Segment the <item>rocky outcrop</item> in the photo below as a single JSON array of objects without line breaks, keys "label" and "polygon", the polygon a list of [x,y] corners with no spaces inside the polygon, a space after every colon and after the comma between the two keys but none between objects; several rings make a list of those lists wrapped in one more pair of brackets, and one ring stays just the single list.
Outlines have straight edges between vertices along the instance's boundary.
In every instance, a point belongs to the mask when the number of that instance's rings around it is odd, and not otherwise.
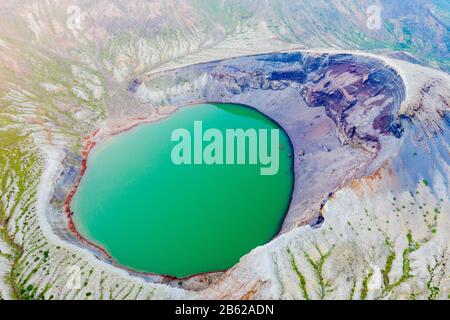
[{"label": "rocky outcrop", "polygon": [[346,54],[311,54],[299,52],[291,52],[250,56],[201,64],[154,74],[145,75],[133,80],[129,88],[138,98],[141,103],[155,106],[174,105],[180,107],[196,102],[230,102],[246,104],[256,108],[276,121],[286,130],[294,146],[294,153],[301,156],[295,158],[295,187],[291,205],[283,227],[283,232],[308,222],[313,223],[318,216],[321,208],[331,194],[348,180],[371,174],[366,169],[382,150],[384,144],[397,143],[404,130],[397,114],[405,93],[402,81],[395,71],[378,60]]}]

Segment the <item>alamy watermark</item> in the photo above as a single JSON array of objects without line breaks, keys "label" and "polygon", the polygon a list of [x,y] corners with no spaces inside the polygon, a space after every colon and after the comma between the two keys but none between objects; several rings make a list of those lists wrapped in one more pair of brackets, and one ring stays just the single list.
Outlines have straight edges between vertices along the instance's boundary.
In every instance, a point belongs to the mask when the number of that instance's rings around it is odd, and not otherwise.
[{"label": "alamy watermark", "polygon": [[372,5],[368,7],[367,7],[366,11],[367,17],[366,25],[369,30],[380,30],[381,28],[381,12],[382,8],[380,6],[376,5]]},{"label": "alamy watermark", "polygon": [[81,32],[83,29],[83,14],[80,7],[76,5],[70,5],[69,7],[68,5],[66,12],[68,15],[68,17],[66,21],[66,27],[70,30],[75,33]]},{"label": "alamy watermark", "polygon": [[254,165],[261,164],[260,175],[274,175],[278,173],[279,167],[279,156],[280,150],[279,145],[279,129],[255,129],[251,128],[246,130],[242,129],[226,129],[224,134],[220,129],[210,128],[204,131],[202,121],[194,121],[193,126],[193,134],[187,129],[183,128],[179,128],[173,131],[171,137],[171,141],[177,143],[172,147],[171,158],[173,163],[177,165],[199,165],[203,164],[210,165],[240,165],[247,164]]}]

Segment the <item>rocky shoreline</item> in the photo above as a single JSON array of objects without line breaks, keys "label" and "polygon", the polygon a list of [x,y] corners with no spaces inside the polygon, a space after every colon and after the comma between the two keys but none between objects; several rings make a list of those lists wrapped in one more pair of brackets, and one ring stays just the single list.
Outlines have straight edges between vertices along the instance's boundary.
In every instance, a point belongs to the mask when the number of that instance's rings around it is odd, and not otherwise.
[{"label": "rocky shoreline", "polygon": [[[278,122],[287,132],[294,146],[296,185],[291,206],[282,229],[281,234],[308,222],[316,228],[323,223],[321,211],[326,202],[340,186],[349,180],[369,174],[365,170],[381,151],[382,145],[378,136],[383,136],[388,144],[400,137],[402,130],[396,115],[404,95],[403,83],[395,71],[375,60],[349,55],[312,55],[297,52],[256,55],[195,65],[147,76],[143,79],[132,81],[129,90],[138,97],[140,102],[162,110],[171,109],[161,117],[169,115],[173,110],[193,103],[206,102],[228,102],[248,104]],[[159,117],[148,117],[144,115],[131,118],[129,124],[96,130],[87,138],[80,157],[67,152],[63,166],[64,170],[58,180],[52,202],[53,211],[58,211],[62,202],[67,218],[67,233],[62,236],[82,246],[87,246],[100,259],[117,266],[106,251],[81,237],[72,224],[70,203],[86,167],[88,154],[98,141],[127,130],[141,123],[156,121]],[[155,282],[180,285],[184,280],[200,282],[217,277],[220,273],[205,274],[180,279],[126,270],[132,274],[142,276]],[[166,82],[167,101],[154,99],[154,89],[159,81]],[[317,165],[324,161],[324,175],[337,174],[333,184],[317,179]],[[371,109],[369,125],[362,125],[367,119],[357,113],[364,108]],[[340,158],[340,169],[332,167],[334,161],[326,158]],[[302,195],[304,189],[312,189],[312,192]],[[304,167],[311,171],[303,173]]]}]

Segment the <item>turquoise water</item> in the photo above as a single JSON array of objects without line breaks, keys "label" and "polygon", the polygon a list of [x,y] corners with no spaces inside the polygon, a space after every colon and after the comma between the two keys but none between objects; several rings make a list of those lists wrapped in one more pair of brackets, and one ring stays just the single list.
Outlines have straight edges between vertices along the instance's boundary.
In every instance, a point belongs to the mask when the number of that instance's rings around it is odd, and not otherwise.
[{"label": "turquoise water", "polygon": [[293,187],[292,154],[291,144],[285,132],[280,129],[279,165],[278,173],[273,175],[261,175],[262,164],[188,165],[177,165],[172,162],[171,153],[176,143],[170,140],[174,129],[185,128],[192,133],[194,121],[203,121],[203,129],[216,128],[223,132],[231,128],[279,129],[278,125],[254,109],[238,105],[226,104],[202,104],[183,108],[164,120],[150,124],[143,124],[131,130],[109,138],[95,147],[88,157],[88,168],[71,203],[75,225],[80,234],[92,242],[104,248],[117,263],[134,270],[181,277],[206,272],[224,270],[234,265],[244,255],[257,246],[267,243],[277,234],[288,207]]}]

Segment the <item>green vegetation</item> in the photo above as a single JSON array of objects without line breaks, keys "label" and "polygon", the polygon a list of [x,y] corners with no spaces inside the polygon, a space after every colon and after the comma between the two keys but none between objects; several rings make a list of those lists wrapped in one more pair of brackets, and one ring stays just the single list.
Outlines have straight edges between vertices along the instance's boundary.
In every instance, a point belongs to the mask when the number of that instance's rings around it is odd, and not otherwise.
[{"label": "green vegetation", "polygon": [[409,255],[413,252],[419,249],[420,246],[418,242],[414,242],[411,231],[409,231],[407,235],[408,247],[403,250],[402,257],[403,258],[402,263],[402,275],[395,283],[390,283],[389,278],[386,279],[385,288],[384,286],[383,294],[386,294],[396,287],[397,287],[407,280],[411,278],[411,268],[410,264]]},{"label": "green vegetation", "polygon": [[348,300],[353,300],[354,295],[356,287],[356,279],[354,279],[353,282],[351,290],[349,295]]},{"label": "green vegetation", "polygon": [[380,271],[382,272],[384,286],[387,287],[389,286],[389,273],[392,269],[392,265],[396,257],[395,251],[394,251],[392,243],[387,238],[385,241],[386,246],[388,249],[388,255],[384,269]]},{"label": "green vegetation", "polygon": [[303,252],[308,262],[313,268],[315,272],[316,277],[318,281],[319,287],[319,297],[320,299],[324,299],[326,294],[331,291],[332,291],[329,281],[325,281],[322,274],[323,270],[323,266],[326,260],[330,255],[333,249],[332,247],[327,253],[323,254],[317,244],[315,247],[321,257],[317,261],[313,260],[304,250]]},{"label": "green vegetation", "polygon": [[360,297],[363,301],[364,300],[367,298],[368,290],[368,282],[371,277],[372,277],[373,273],[373,269],[370,268],[368,273],[367,275],[363,277],[362,284],[361,292]]},{"label": "green vegetation", "polygon": [[293,255],[289,248],[288,249],[288,254],[290,255],[290,259],[291,265],[294,271],[299,279],[299,282],[300,286],[303,296],[306,300],[310,300],[306,287],[306,280],[304,276],[299,270],[296,263]]},{"label": "green vegetation", "polygon": [[429,273],[430,277],[428,281],[427,282],[427,288],[429,291],[429,293],[428,300],[432,300],[436,299],[437,295],[439,294],[440,290],[439,286],[437,286],[433,284],[433,280],[435,276],[435,274],[434,274],[439,265],[439,264],[437,261],[434,267],[430,267],[430,265],[427,265],[427,269]]}]

